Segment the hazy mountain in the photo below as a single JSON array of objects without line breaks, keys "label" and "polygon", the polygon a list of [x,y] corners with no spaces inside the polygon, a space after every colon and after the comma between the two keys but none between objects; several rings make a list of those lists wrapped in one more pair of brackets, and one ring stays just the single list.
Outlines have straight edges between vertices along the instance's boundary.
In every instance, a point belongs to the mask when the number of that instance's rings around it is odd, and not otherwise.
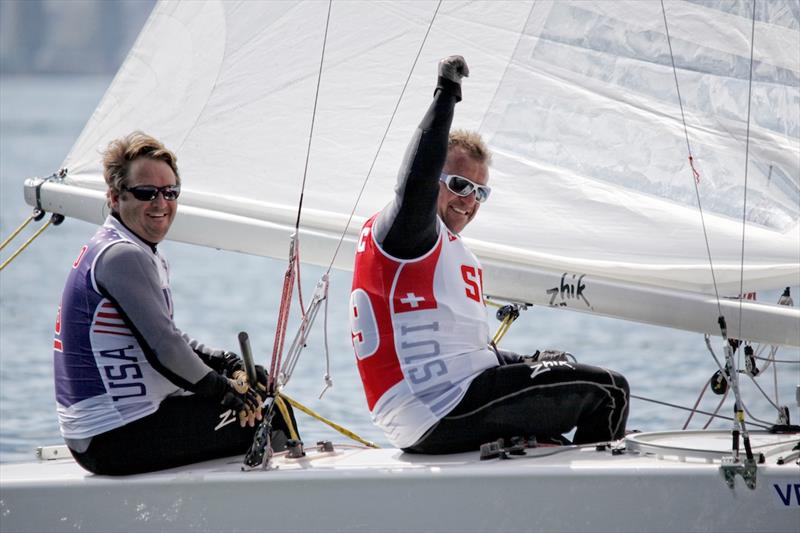
[{"label": "hazy mountain", "polygon": [[0,0],[0,73],[5,74],[38,74],[49,73],[110,74],[115,72],[128,52],[155,4],[155,0]]}]

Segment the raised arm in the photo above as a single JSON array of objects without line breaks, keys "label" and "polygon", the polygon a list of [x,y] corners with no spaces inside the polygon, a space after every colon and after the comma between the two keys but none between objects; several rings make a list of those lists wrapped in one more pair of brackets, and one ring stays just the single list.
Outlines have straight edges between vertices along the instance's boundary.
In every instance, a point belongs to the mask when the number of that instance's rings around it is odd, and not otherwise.
[{"label": "raised arm", "polygon": [[439,188],[439,178],[447,156],[448,138],[456,103],[461,100],[461,79],[468,75],[468,68],[462,56],[451,56],[439,62],[438,79],[432,102],[409,144],[398,176],[394,199],[380,213],[373,226],[373,235],[386,253],[402,259],[412,259],[422,255],[432,248],[438,238],[437,203]]}]

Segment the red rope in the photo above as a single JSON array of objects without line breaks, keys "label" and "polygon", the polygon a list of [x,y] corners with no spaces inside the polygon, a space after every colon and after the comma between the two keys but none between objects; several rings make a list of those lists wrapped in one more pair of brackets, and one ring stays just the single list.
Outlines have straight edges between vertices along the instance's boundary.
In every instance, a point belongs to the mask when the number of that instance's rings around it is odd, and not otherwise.
[{"label": "red rope", "polygon": [[294,283],[295,269],[295,261],[293,256],[288,266],[285,274],[277,325],[270,368],[268,387],[271,393],[275,391],[275,383],[276,375],[280,368],[284,341],[288,322],[288,317],[291,304],[291,295]]}]

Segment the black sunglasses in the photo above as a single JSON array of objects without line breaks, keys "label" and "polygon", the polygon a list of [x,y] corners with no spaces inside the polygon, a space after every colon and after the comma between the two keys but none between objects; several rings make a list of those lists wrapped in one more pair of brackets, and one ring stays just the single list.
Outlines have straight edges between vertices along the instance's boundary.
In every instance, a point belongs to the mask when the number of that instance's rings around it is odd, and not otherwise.
[{"label": "black sunglasses", "polygon": [[142,186],[128,187],[122,187],[122,190],[130,192],[136,200],[143,201],[152,201],[156,199],[159,193],[160,193],[166,201],[175,201],[180,195],[180,185],[171,185],[160,187],[149,185],[140,185]]},{"label": "black sunglasses", "polygon": [[447,187],[451,192],[459,196],[466,197],[474,191],[477,202],[482,203],[487,201],[492,189],[489,186],[478,184],[465,177],[458,175],[442,173],[440,179]]}]

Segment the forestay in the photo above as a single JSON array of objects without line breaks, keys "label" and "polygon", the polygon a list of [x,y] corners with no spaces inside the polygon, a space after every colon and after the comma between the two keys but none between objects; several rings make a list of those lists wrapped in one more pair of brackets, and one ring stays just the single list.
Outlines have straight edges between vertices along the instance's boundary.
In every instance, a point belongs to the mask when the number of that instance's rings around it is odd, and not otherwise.
[{"label": "forestay", "polygon": [[[716,334],[718,310],[660,2],[443,2],[381,151],[378,147],[438,3],[434,2],[333,2],[332,8],[301,222],[301,260],[327,266],[376,153],[378,158],[334,266],[349,269],[361,223],[388,202],[404,149],[431,97],[438,59],[454,53],[465,55],[471,70],[453,126],[480,130],[496,153],[490,173],[494,194],[464,235],[485,265],[484,281],[487,294]],[[308,142],[327,7],[325,2],[257,2],[253,1],[159,2],[115,80],[63,164],[69,170],[63,183],[48,183],[41,189],[42,205],[50,210],[97,222],[104,216],[101,151],[110,140],[139,128],[159,138],[178,153],[184,192],[171,239],[285,259],[296,214]],[[721,296],[737,296],[742,275],[744,291],[800,284],[800,18],[795,1],[756,3],[746,212],[743,224],[752,12],[750,2],[664,2],[714,272]],[[746,303],[739,332],[739,303],[722,300],[731,336],[800,346],[800,315],[796,310]]]}]

